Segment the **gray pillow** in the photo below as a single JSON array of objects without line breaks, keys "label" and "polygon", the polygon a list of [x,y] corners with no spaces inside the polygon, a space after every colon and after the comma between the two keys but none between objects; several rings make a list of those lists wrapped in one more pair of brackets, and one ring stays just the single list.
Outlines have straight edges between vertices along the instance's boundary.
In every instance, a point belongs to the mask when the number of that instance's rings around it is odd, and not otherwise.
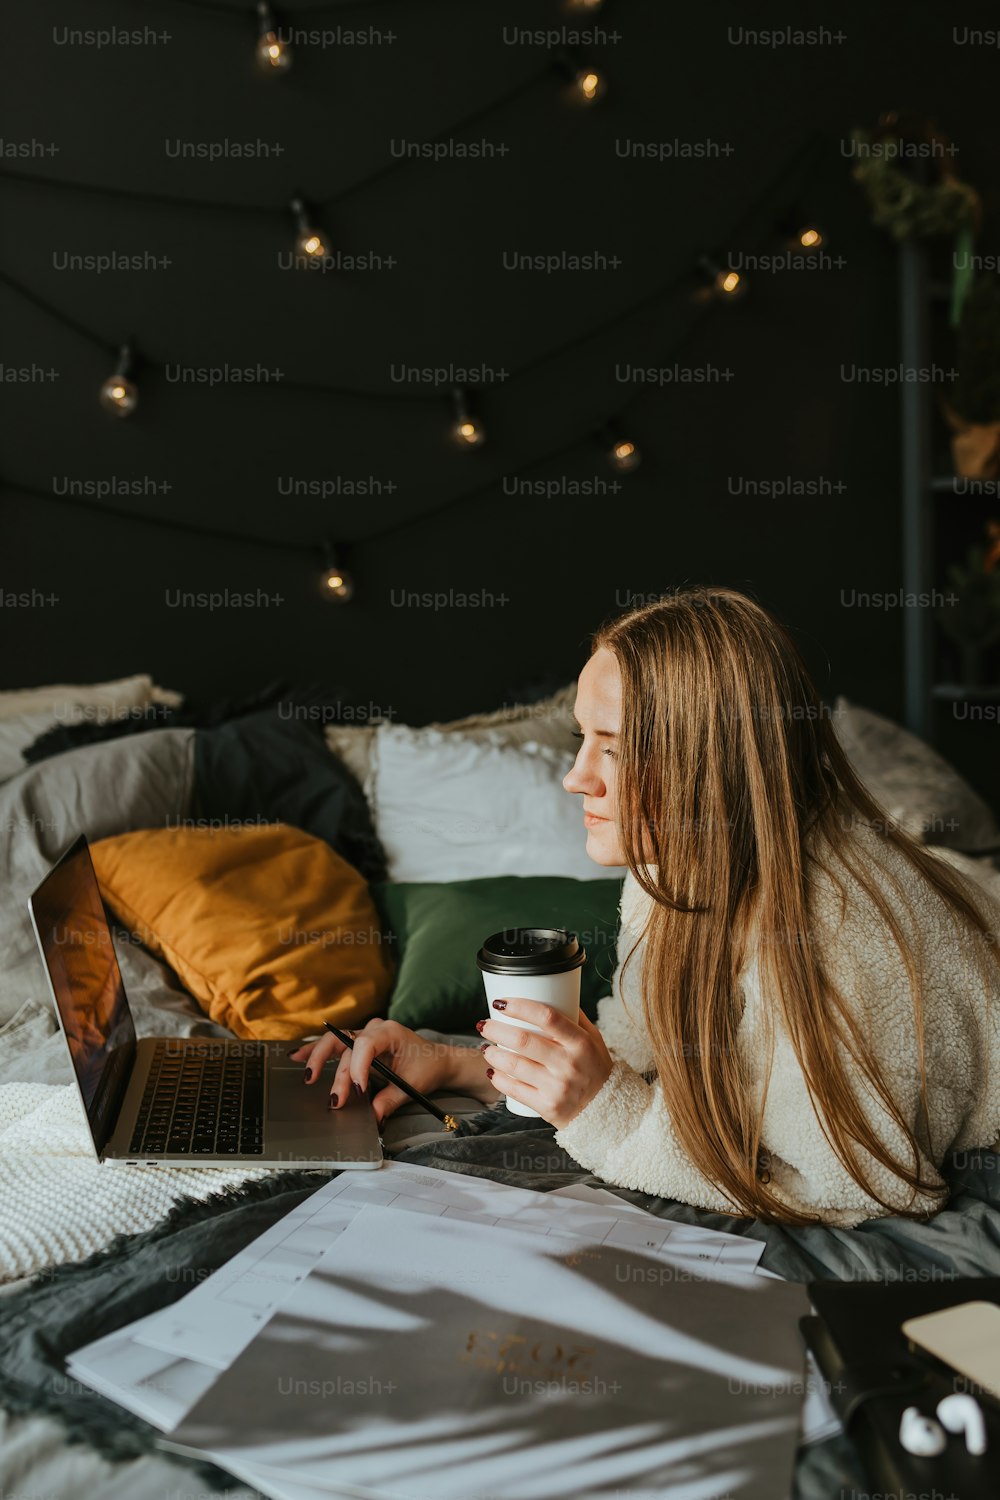
[{"label": "gray pillow", "polygon": [[832,721],[842,745],[859,777],[890,817],[921,842],[973,853],[1000,847],[1000,828],[987,804],[940,755],[912,733],[889,720],[838,697]]},{"label": "gray pillow", "polygon": [[[65,848],[82,832],[93,840],[144,827],[156,827],[187,815],[191,805],[194,730],[159,730],[78,748],[35,764],[0,786],[0,925],[0,1078],[10,1082],[11,1072],[30,1082],[24,1067],[36,1047],[62,1065],[59,1077],[42,1072],[48,1082],[64,1081],[65,1063],[62,1040],[54,1037],[51,998],[26,911],[27,898]],[[120,935],[115,940],[123,975],[140,1034],[171,1032],[184,1035],[195,1028],[221,1035],[152,955]]]}]

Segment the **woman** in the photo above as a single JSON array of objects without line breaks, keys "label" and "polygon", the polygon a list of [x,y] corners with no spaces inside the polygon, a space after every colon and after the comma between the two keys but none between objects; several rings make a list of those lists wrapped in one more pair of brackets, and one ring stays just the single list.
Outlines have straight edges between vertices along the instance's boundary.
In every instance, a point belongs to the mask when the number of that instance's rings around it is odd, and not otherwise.
[{"label": "woman", "polygon": [[[939,1168],[950,1149],[991,1144],[1000,1133],[1000,906],[891,824],[855,777],[792,639],[764,609],[735,590],[684,589],[599,630],[579,681],[575,708],[582,745],[564,787],[582,798],[588,853],[599,865],[626,866],[614,994],[599,1004],[597,1027],[582,1017],[579,1028],[527,999],[494,1002],[507,1016],[536,1022],[544,1035],[485,1021],[483,1054],[433,1045],[393,1022],[371,1021],[339,1064],[332,1093],[341,1102],[350,1083],[365,1085],[372,1055],[383,1052],[418,1088],[451,1087],[491,1102],[498,1091],[536,1108],[574,1159],[607,1181],[708,1209],[792,1224],[818,1221],[847,1226],[888,1212],[926,1218],[948,1197]],[[339,1044],[329,1036],[303,1052],[311,1079]],[[382,1117],[404,1097],[390,1086],[374,1097]]]}]

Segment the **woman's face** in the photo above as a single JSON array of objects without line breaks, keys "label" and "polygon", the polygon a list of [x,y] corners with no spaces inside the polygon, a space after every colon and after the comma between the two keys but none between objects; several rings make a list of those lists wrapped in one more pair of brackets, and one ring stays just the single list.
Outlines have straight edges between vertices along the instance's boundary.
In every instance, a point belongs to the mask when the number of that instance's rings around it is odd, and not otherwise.
[{"label": "woman's face", "polygon": [[610,651],[602,647],[591,656],[578,677],[575,716],[581,735],[581,744],[573,766],[562,783],[567,792],[581,794],[589,857],[602,866],[620,866],[625,863],[615,819],[615,763],[621,704],[621,681],[616,659]]}]

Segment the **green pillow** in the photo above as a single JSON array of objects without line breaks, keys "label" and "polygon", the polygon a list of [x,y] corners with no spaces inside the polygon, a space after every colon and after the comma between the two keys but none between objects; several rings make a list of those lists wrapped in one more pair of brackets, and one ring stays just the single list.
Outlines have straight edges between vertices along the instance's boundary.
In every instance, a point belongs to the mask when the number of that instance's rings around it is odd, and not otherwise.
[{"label": "green pillow", "polygon": [[588,954],[582,976],[581,1003],[586,1016],[595,1020],[597,999],[609,993],[616,962],[621,879],[580,880],[554,876],[502,876],[447,883],[375,883],[370,888],[386,929],[391,933],[398,972],[387,1015],[408,1026],[470,1032],[486,1014],[485,991],[475,956],[487,937],[506,928],[520,926],[551,926],[571,930],[579,936]]}]

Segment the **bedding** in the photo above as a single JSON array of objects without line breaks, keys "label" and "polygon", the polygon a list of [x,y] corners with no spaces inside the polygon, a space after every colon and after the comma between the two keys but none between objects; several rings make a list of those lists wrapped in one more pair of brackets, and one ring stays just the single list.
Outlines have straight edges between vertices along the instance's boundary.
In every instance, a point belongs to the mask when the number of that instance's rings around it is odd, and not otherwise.
[{"label": "bedding", "polygon": [[1000,851],[1000,827],[986,803],[938,753],[909,731],[875,713],[837,697],[832,721],[843,747],[858,775],[890,817],[921,842],[973,853]]},{"label": "bedding", "polygon": [[[485,744],[516,746],[530,742],[548,746],[562,753],[576,753],[572,714],[577,685],[573,682],[537,702],[512,704],[492,712],[470,715],[457,720],[442,722],[436,721],[424,727],[443,733],[456,734]],[[365,785],[371,770],[373,749],[379,725],[329,724],[325,731],[326,742],[330,750],[341,759],[361,786]]]},{"label": "bedding", "polygon": [[[137,828],[163,826],[169,818],[188,815],[193,787],[193,732],[182,730],[160,732],[81,749],[28,768],[0,787],[0,888],[5,893],[0,909],[0,1027],[12,1021],[30,1001],[50,1015],[51,1001],[26,910],[27,897],[74,837],[82,831],[93,841]],[[136,945],[126,943],[118,947],[126,985],[143,1023],[151,1028],[162,1025],[159,1003],[177,999],[178,987],[166,980],[162,969]],[[188,999],[186,1003],[200,1022],[205,1020]],[[60,1070],[64,1061],[58,1054],[54,1064]]]},{"label": "bedding", "polygon": [[[70,1075],[22,900],[79,830],[96,840],[134,829],[282,820],[330,842],[344,856],[374,880],[385,879],[385,862],[361,791],[316,734],[294,734],[266,713],[208,730],[166,728],[84,747],[40,761],[0,787],[0,877],[6,898],[0,908],[0,1084],[65,1085]],[[234,1497],[248,1495],[222,1473],[152,1453],[148,1428],[65,1378],[60,1363],[63,1352],[173,1299],[324,1180],[316,1174],[270,1174],[215,1198],[178,1204],[156,1225],[113,1242],[91,1259],[65,1265],[0,1297],[0,1426],[0,1484],[5,1492],[53,1496],[90,1493],[144,1500],[221,1488]],[[945,1210],[926,1225],[890,1218],[850,1229],[791,1229],[735,1220],[614,1187],[611,1191],[663,1217],[728,1229],[764,1241],[764,1266],[792,1279],[945,1279],[958,1275],[1000,1275],[1000,1170],[996,1154],[979,1151],[954,1157],[947,1168],[953,1197]],[[464,1118],[456,1136],[444,1136],[433,1117],[409,1105],[385,1125],[389,1152],[403,1160],[467,1172],[544,1191],[573,1182],[598,1182],[555,1144],[552,1126],[458,1099],[447,1107]],[[116,946],[140,1034],[228,1035],[204,1015],[168,969],[124,932],[116,932]],[[802,1451],[796,1473],[800,1500],[833,1500],[844,1489],[864,1494],[864,1483],[851,1445],[842,1436]],[[985,855],[989,826],[977,824],[979,859],[944,850],[941,855],[987,884],[1000,879]],[[488,749],[505,730],[502,724],[485,728]],[[589,869],[595,892],[609,871]]]},{"label": "bedding", "polygon": [[77,1090],[69,1085],[13,1083],[0,1087],[0,1202],[3,1206],[3,1221],[0,1225],[0,1284],[35,1275],[61,1263],[80,1260],[108,1244],[127,1224],[131,1232],[149,1228],[160,1222],[180,1198],[202,1198],[266,1175],[266,1169],[196,1167],[165,1170],[141,1166],[124,1170],[104,1167],[97,1161]]},{"label": "bedding", "polygon": [[93,685],[62,684],[0,693],[0,782],[24,769],[27,759],[25,752],[46,732],[82,725],[104,725],[128,721],[141,723],[146,714],[167,706],[175,706],[181,702],[180,694],[158,687],[147,674]]},{"label": "bedding", "polygon": [[609,992],[615,967],[620,879],[579,881],[560,877],[501,876],[452,883],[381,882],[371,889],[400,964],[387,1013],[409,1027],[436,1026],[469,1031],[486,1012],[482,975],[476,963],[476,953],[488,936],[509,927],[539,925],[561,927],[578,933],[589,957],[582,976],[581,1005],[588,1017],[595,1020],[597,998]]},{"label": "bedding", "polygon": [[[91,842],[137,829],[173,826],[236,826],[279,818],[328,841],[346,859],[353,854],[368,879],[384,874],[384,863],[362,795],[321,742],[297,726],[286,727],[266,716],[216,730],[163,729],[83,747],[37,762],[0,787],[0,1027],[0,1082],[64,1082],[71,1076],[26,910],[26,898],[77,834],[83,831]],[[115,931],[116,948],[139,1035],[230,1035],[203,1013],[173,974],[122,928]]]},{"label": "bedding", "polygon": [[[80,746],[154,728],[210,728],[241,716],[278,704],[289,692],[288,685],[274,681],[249,695],[233,698],[215,698],[207,702],[157,690],[140,723],[133,717],[109,718],[94,715],[85,721],[55,726],[36,740],[25,752],[25,759],[31,763]],[[324,693],[321,699],[326,706],[329,697]]]},{"label": "bedding", "polygon": [[379,917],[364,877],[322,841],[281,823],[258,826],[144,829],[97,842],[90,849],[105,904],[152,952],[166,961],[214,1020],[241,1038],[290,1040],[317,1033],[326,1021],[358,1028],[383,1009],[392,975],[383,948]]},{"label": "bedding", "polygon": [[96,684],[58,684],[0,692],[0,720],[6,720],[27,713],[49,711],[53,723],[59,718],[62,710],[71,707],[84,707],[90,710],[89,717],[97,720],[114,717],[134,708],[153,702],[176,706],[182,701],[180,694],[157,686],[150,675],[138,674],[133,676]]},{"label": "bedding", "polygon": [[453,881],[494,875],[563,876],[586,881],[625,873],[597,865],[587,856],[579,802],[561,789],[574,757],[533,741],[517,746],[484,742],[457,734],[385,724],[376,731],[369,775],[364,790],[373,811],[377,835],[386,852],[389,878],[396,881]]},{"label": "bedding", "polygon": [[[130,1237],[81,1265],[67,1267],[0,1300],[0,1401],[10,1412],[57,1418],[66,1433],[88,1445],[87,1463],[96,1464],[109,1457],[134,1460],[152,1454],[153,1429],[62,1375],[62,1358],[73,1348],[176,1299],[326,1180],[324,1174],[284,1173],[213,1201],[179,1206],[158,1228]],[[791,1229],[706,1213],[615,1187],[611,1191],[665,1219],[704,1224],[764,1241],[763,1267],[802,1283],[825,1277],[852,1280],[946,1279],[956,1275],[996,1275],[1000,1269],[1000,1169],[996,1155],[980,1152],[956,1156],[948,1169],[954,1195],[948,1207],[929,1224],[886,1218],[850,1231],[817,1227]],[[598,1183],[555,1145],[552,1128],[543,1122],[514,1117],[500,1104],[461,1120],[458,1133],[406,1146],[404,1137],[393,1153],[398,1160],[467,1172],[543,1192],[573,1182]],[[864,1482],[853,1447],[842,1435],[800,1450],[796,1478],[800,1500],[835,1500],[843,1488],[864,1494]],[[232,1483],[218,1471],[200,1471],[213,1488],[224,1489]],[[183,1485],[183,1475],[175,1468],[175,1485]],[[189,1460],[175,1460],[191,1474]]]},{"label": "bedding", "polygon": [[273,821],[286,823],[323,840],[370,881],[386,878],[386,857],[376,834],[370,809],[360,788],[336,758],[328,753],[321,736],[309,722],[283,718],[275,708],[243,716],[209,729],[195,729],[191,816],[195,826],[225,826]]}]

